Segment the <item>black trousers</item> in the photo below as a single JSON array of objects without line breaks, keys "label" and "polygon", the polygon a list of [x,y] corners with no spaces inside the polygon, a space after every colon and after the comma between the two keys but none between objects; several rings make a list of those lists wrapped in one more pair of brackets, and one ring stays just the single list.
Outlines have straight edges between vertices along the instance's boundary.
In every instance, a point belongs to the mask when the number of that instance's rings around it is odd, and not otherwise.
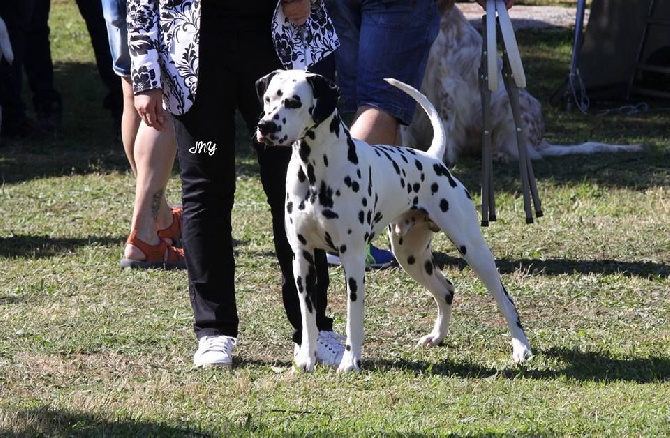
[{"label": "black trousers", "polygon": [[101,0],[76,0],[77,5],[81,15],[85,22],[89,33],[99,75],[106,89],[106,94],[103,100],[103,108],[107,109],[114,115],[119,117],[123,109],[123,96],[121,82],[116,74],[113,70],[113,64],[109,44],[106,25],[103,13]]},{"label": "black trousers", "polygon": [[[263,110],[255,92],[255,81],[272,70],[281,68],[270,36],[270,16],[236,17],[217,9],[216,2],[202,2],[198,84],[195,102],[186,114],[174,117],[181,177],[184,218],[182,235],[189,281],[189,292],[195,320],[194,327],[197,338],[207,335],[237,336],[239,323],[235,295],[235,270],[231,218],[235,189],[235,113],[240,112],[251,135]],[[282,297],[287,316],[294,329],[293,340],[299,343],[301,339],[301,318],[298,295],[292,275],[292,251],[288,243],[284,228],[285,179],[291,148],[268,148],[254,142],[260,168],[260,176],[272,217],[275,250],[282,276]],[[324,315],[327,302],[328,270],[324,251],[316,253],[317,271],[317,325],[320,330],[332,330],[332,320]],[[268,266],[268,273],[271,278],[274,266]],[[259,308],[257,318],[263,318],[263,311]]]},{"label": "black trousers", "polygon": [[[0,16],[5,20],[13,47],[15,61],[11,66],[4,62],[0,63],[0,99],[5,117],[12,121],[26,118],[26,106],[21,97],[23,72],[25,71],[29,87],[33,94],[33,106],[38,111],[42,108],[61,107],[61,96],[54,88],[54,70],[50,45],[50,30],[48,22],[50,11],[50,0],[26,0],[16,1],[0,0]],[[106,109],[122,111],[122,98],[121,82],[112,69],[112,62],[100,0],[77,0],[77,5],[89,31],[99,73],[107,91],[103,104]]]},{"label": "black trousers", "polygon": [[[24,62],[26,55],[26,45],[28,30],[32,25],[33,12],[36,4],[35,0],[27,0],[19,2],[0,1],[0,16],[5,22],[10,38],[14,54],[14,62],[10,65],[3,59],[0,63],[0,103],[3,113],[3,123],[8,124],[14,123],[26,118],[26,106],[21,96]],[[37,53],[31,56],[37,58],[42,55]]]}]

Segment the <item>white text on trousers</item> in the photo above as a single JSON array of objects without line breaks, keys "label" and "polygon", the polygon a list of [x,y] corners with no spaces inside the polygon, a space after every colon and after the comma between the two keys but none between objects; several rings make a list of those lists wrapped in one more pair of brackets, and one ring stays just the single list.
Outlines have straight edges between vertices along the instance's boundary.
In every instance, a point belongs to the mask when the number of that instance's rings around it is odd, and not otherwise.
[{"label": "white text on trousers", "polygon": [[204,142],[206,141],[197,141],[195,145],[188,150],[192,154],[201,154],[205,153],[211,156],[213,156],[216,150],[216,144],[211,141]]}]

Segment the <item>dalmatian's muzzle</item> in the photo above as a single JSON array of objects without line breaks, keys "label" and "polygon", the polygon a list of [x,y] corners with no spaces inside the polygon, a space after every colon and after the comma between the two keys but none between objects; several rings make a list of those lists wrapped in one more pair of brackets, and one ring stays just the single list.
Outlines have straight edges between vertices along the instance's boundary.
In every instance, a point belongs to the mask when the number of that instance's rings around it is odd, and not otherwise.
[{"label": "dalmatian's muzzle", "polygon": [[268,145],[277,145],[281,143],[280,138],[281,128],[278,124],[271,120],[267,120],[261,119],[257,125],[256,130],[256,140],[260,143]]}]

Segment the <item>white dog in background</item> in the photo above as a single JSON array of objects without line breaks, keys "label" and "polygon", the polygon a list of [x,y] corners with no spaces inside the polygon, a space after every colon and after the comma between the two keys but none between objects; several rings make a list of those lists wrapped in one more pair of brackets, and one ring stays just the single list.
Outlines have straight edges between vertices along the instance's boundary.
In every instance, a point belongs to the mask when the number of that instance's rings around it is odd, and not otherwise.
[{"label": "white dog in background", "polygon": [[[12,48],[9,36],[4,20],[0,19],[0,63],[3,58],[10,64],[13,62],[14,57]],[[0,106],[0,127],[2,123],[2,109]]]},{"label": "white dog in background", "polygon": [[[482,36],[468,21],[452,0],[441,1],[442,16],[439,33],[431,49],[421,90],[436,107],[444,125],[447,136],[447,149],[444,159],[447,164],[454,164],[461,155],[481,155],[483,122],[478,73],[481,59]],[[614,145],[597,142],[587,142],[580,145],[551,145],[543,137],[545,128],[539,101],[524,89],[519,89],[520,108],[527,142],[525,146],[531,159],[539,159],[545,156],[555,156],[571,154],[589,154],[605,152],[637,152],[643,149],[641,145]],[[500,74],[499,81],[501,85],[498,92],[491,94],[492,140],[492,150],[495,158],[505,160],[518,157],[515,126],[507,94]],[[430,122],[421,109],[417,108],[413,121],[403,132],[404,144],[414,147],[429,144],[432,134]],[[499,58],[499,67],[502,62]]]}]

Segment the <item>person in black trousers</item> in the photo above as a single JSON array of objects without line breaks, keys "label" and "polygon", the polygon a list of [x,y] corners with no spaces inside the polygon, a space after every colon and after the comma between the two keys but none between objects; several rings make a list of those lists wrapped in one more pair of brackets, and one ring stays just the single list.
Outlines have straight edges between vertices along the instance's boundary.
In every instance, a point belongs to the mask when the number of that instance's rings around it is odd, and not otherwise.
[{"label": "person in black trousers", "polygon": [[[271,71],[282,68],[273,43],[270,28],[275,8],[282,7],[288,18],[294,10],[310,13],[311,0],[282,1],[264,0],[233,2],[214,0],[171,5],[161,4],[158,9],[144,8],[139,0],[130,0],[128,4],[130,46],[136,109],[147,124],[163,130],[168,115],[163,110],[163,102],[174,118],[182,185],[183,223],[182,234],[198,348],[194,356],[195,366],[230,366],[239,323],[235,294],[235,274],[231,217],[234,200],[236,175],[235,160],[235,113],[239,110],[248,128],[252,133],[262,111],[254,82]],[[282,275],[282,298],[288,318],[294,328],[293,340],[297,344],[301,342],[301,319],[298,295],[292,273],[292,253],[284,229],[285,179],[291,148],[268,148],[253,141],[257,153],[261,180],[271,212],[275,248]],[[344,351],[343,346],[332,330],[332,320],[325,315],[327,301],[328,271],[324,252],[319,250],[316,254],[317,276],[317,324],[319,331],[317,359],[330,365],[338,365]]]},{"label": "person in black trousers", "polygon": [[[51,53],[49,20],[50,8],[50,0],[22,0],[17,2],[11,1],[0,1],[0,16],[5,21],[12,44],[15,57],[11,66],[3,62],[0,66],[0,104],[3,108],[2,135],[9,137],[25,137],[36,134],[41,137],[58,136],[61,126],[63,99],[54,84],[54,67]],[[91,39],[99,75],[107,91],[102,104],[103,108],[108,109],[116,123],[120,119],[123,107],[122,87],[112,69],[112,60],[108,44],[107,33],[100,0],[77,0],[79,11],[85,22]],[[33,95],[32,101],[35,112],[36,120],[32,121],[27,114],[27,108],[21,95],[24,70],[28,81],[28,85]]]},{"label": "person in black trousers", "polygon": [[[19,2],[7,1],[0,1],[0,16],[5,22],[14,53],[14,60],[11,65],[3,61],[0,65],[0,104],[3,113],[1,133],[4,138],[21,137],[26,137],[34,134],[37,129],[34,122],[28,118],[26,105],[22,98],[22,82],[24,70],[24,62],[27,50],[27,40],[30,28],[34,25],[33,20],[33,14],[36,4],[36,0],[24,0]],[[42,52],[34,55],[41,56]]]},{"label": "person in black trousers", "polygon": [[[25,137],[35,134],[42,137],[57,136],[60,129],[62,114],[62,99],[54,84],[54,67],[51,54],[50,39],[50,29],[48,23],[50,8],[50,0],[26,0],[19,2],[0,2],[0,15],[5,19],[15,55],[14,63],[8,69],[3,66],[0,98],[6,117],[3,121],[3,135],[14,137]],[[21,96],[24,70],[27,78],[29,87],[33,95],[32,101],[37,121],[30,120],[27,115],[27,108]]]}]

